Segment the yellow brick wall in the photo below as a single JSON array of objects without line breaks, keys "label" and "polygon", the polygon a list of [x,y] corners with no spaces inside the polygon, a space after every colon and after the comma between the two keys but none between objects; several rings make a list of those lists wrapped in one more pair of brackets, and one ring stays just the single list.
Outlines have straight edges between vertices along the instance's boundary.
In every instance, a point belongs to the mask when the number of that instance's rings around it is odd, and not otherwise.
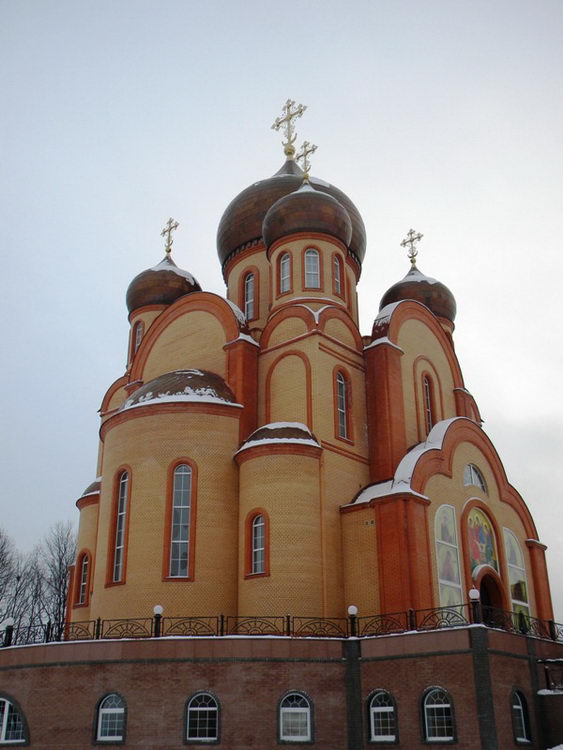
[{"label": "yellow brick wall", "polygon": [[356,347],[356,343],[351,331],[341,320],[333,318],[326,322],[325,331],[326,334],[355,349]]},{"label": "yellow brick wall", "polygon": [[307,333],[307,326],[301,317],[291,317],[281,320],[272,331],[268,343],[268,348],[272,347],[301,335]]},{"label": "yellow brick wall", "polygon": [[251,328],[264,328],[269,313],[270,293],[270,265],[263,247],[252,254],[242,256],[235,260],[235,264],[231,268],[228,279],[227,298],[235,303],[244,313],[244,293],[240,285],[241,277],[254,265],[259,271],[259,288],[255,290],[255,299],[259,299],[259,318],[248,323]]},{"label": "yellow brick wall", "polygon": [[[455,507],[460,561],[463,567],[463,549],[467,544],[467,528],[461,528],[461,518],[466,502],[474,497],[483,500],[490,510],[489,515],[496,519],[501,534],[497,540],[497,547],[504,545],[503,526],[514,532],[519,541],[526,565],[529,599],[533,615],[535,611],[535,603],[529,553],[525,543],[527,537],[523,525],[516,512],[509,504],[501,501],[493,473],[487,459],[479,449],[470,443],[462,442],[455,450],[453,462],[453,475],[451,479],[443,475],[435,475],[427,483],[424,492],[432,501],[429,507],[429,527],[432,538],[431,551],[436,590],[436,602],[439,602],[436,560],[436,546],[434,542],[434,523],[437,510],[444,502]],[[464,468],[468,463],[473,463],[479,468],[487,484],[488,494],[483,493],[477,486],[464,486],[463,478]],[[466,585],[462,582],[462,593],[467,597]]]},{"label": "yellow brick wall", "polygon": [[379,612],[379,591],[376,526],[374,509],[367,507],[359,511],[342,514],[343,561],[345,585],[344,600],[346,606],[353,605],[358,606],[359,616],[369,615]]},{"label": "yellow brick wall", "polygon": [[[401,361],[406,423],[406,440],[408,447],[425,439],[424,400],[423,400],[421,371],[428,368],[427,363],[419,360],[415,366],[415,361],[422,353],[437,373],[440,381],[442,397],[440,402],[437,391],[438,383],[434,383],[436,390],[436,421],[456,416],[455,401],[453,389],[454,385],[450,367],[441,344],[432,331],[422,322],[415,320],[407,320],[401,327],[397,343],[404,351]],[[417,419],[417,401],[415,397],[415,381],[418,392],[418,422]]]},{"label": "yellow brick wall", "polygon": [[[181,413],[139,417],[117,426],[106,434],[94,594],[91,609],[93,617],[116,618],[151,614],[154,604],[164,605],[166,615],[233,613],[236,606],[237,524],[237,467],[231,458],[238,445],[238,419],[214,415],[189,413],[185,411]],[[170,463],[181,457],[191,458],[198,466],[196,518],[192,520],[192,531],[195,527],[195,581],[162,582],[166,492]],[[126,584],[105,587],[108,544],[115,476],[119,468],[125,464],[131,467],[131,493]]]},{"label": "yellow brick wall", "polygon": [[[93,580],[92,570],[95,570],[96,561],[95,556],[96,548],[98,513],[99,507],[97,503],[83,507],[80,511],[79,522],[79,526],[77,538],[77,562],[82,551],[89,550],[92,556],[90,560],[90,588],[92,588]],[[91,619],[90,614],[90,606],[73,609],[71,606],[70,614],[72,620],[78,621]],[[76,585],[76,577],[75,582],[74,590],[71,595],[73,604],[75,599]],[[75,577],[80,575],[80,571],[75,569]]]},{"label": "yellow brick wall", "polygon": [[225,333],[221,324],[212,314],[201,311],[187,311],[168,325],[150,351],[144,369],[142,378],[145,383],[162,374],[181,369],[197,368],[212,371],[226,378],[226,355],[222,348],[226,342]]},{"label": "yellow brick wall", "polygon": [[[269,380],[270,422],[286,421],[307,423],[306,392],[306,372],[305,365],[302,359],[295,355],[288,355],[280,360],[275,366]],[[265,412],[265,400],[262,405],[263,423],[266,419]]]},{"label": "yellow brick wall", "polygon": [[[269,615],[275,614],[316,615],[322,611],[322,564],[321,557],[319,485],[319,461],[313,457],[293,455],[274,455],[253,458],[240,465],[239,566],[239,613]],[[270,576],[245,579],[245,521],[249,512],[255,508],[262,508],[267,511],[270,521]]]}]

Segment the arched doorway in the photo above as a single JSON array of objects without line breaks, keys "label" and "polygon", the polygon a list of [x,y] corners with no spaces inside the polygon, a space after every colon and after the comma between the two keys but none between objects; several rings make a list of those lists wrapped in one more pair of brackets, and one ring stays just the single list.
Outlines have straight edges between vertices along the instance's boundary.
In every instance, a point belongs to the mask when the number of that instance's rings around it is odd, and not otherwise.
[{"label": "arched doorway", "polygon": [[493,625],[497,619],[502,617],[498,611],[503,609],[503,601],[502,592],[498,583],[492,575],[487,574],[482,577],[479,587],[483,619],[485,623]]}]

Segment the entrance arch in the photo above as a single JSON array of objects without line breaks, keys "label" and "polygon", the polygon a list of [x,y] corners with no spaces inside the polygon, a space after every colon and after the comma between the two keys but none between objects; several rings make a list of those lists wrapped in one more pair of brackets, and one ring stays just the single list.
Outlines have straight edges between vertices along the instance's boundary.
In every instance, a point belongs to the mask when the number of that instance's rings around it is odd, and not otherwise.
[{"label": "entrance arch", "polygon": [[483,608],[488,608],[503,609],[503,598],[502,591],[495,577],[489,574],[484,574],[479,585],[480,598],[481,604]]}]

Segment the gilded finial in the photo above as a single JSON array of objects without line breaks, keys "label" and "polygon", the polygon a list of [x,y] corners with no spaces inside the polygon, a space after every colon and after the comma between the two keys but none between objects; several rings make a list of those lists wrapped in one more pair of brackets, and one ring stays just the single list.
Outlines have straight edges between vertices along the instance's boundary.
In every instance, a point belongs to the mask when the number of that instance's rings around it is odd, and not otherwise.
[{"label": "gilded finial", "polygon": [[298,162],[303,162],[301,164],[304,174],[304,180],[307,181],[309,180],[310,165],[311,166],[309,157],[317,150],[317,146],[308,142],[309,141],[304,141],[299,152],[295,157]]},{"label": "gilded finial", "polygon": [[166,238],[165,251],[166,255],[169,256],[171,252],[173,241],[172,236],[172,232],[178,229],[179,223],[171,218],[170,217],[162,231],[161,236]]},{"label": "gilded finial", "polygon": [[411,228],[407,234],[407,237],[400,243],[402,247],[409,248],[407,253],[413,267],[416,265],[416,258],[418,254],[418,251],[415,246],[422,238],[424,236],[420,233],[417,233]]},{"label": "gilded finial", "polygon": [[295,127],[293,122],[296,118],[301,117],[307,108],[306,105],[298,104],[297,106],[294,100],[288,99],[282,109],[284,114],[275,120],[271,128],[277,131],[283,128],[285,131],[285,141],[281,141],[284,148],[284,152],[289,159],[294,159],[295,151],[294,143],[296,139]]}]

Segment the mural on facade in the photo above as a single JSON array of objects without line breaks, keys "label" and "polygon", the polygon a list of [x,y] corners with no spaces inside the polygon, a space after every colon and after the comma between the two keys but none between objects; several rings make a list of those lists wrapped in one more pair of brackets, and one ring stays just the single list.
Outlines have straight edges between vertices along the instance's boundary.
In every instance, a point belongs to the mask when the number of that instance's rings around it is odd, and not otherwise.
[{"label": "mural on facade", "polygon": [[480,510],[475,508],[469,513],[468,522],[468,538],[471,568],[472,572],[478,566],[486,564],[491,566],[495,571],[499,572],[498,556],[492,523],[484,513]]},{"label": "mural on facade", "polygon": [[455,511],[453,507],[448,505],[444,505],[439,508],[435,518],[436,556],[439,582],[440,600],[440,606],[454,606],[462,603],[460,571],[455,518]]}]

